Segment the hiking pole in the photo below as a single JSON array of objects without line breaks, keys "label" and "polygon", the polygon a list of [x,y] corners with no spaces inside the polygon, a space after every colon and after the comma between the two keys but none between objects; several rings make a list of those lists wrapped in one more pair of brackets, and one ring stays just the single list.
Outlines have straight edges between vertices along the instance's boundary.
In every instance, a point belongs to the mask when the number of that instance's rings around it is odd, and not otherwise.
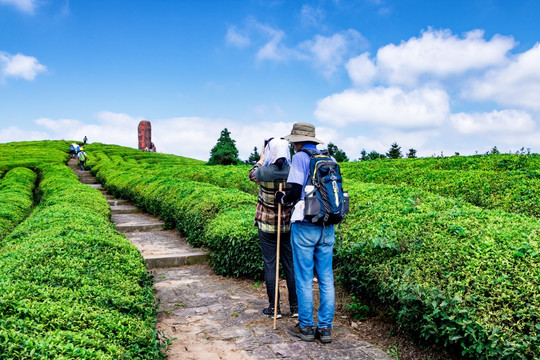
[{"label": "hiking pole", "polygon": [[[278,215],[277,232],[277,239],[276,262],[276,276],[275,291],[274,314],[274,318],[273,329],[276,330],[276,325],[278,305],[279,277],[279,272],[280,250],[280,243],[281,221],[281,202],[278,205],[278,212],[277,217]],[[279,185],[279,191],[282,192],[282,182]]]}]

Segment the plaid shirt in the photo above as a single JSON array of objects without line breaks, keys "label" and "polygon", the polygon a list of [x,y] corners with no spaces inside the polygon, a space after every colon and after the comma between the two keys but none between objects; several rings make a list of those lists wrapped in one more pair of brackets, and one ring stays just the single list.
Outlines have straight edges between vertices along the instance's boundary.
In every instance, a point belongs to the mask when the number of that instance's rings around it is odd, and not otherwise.
[{"label": "plaid shirt", "polygon": [[[277,233],[277,223],[278,209],[275,204],[275,194],[279,189],[279,183],[283,184],[283,191],[288,191],[291,187],[286,183],[286,179],[277,179],[273,181],[259,181],[254,175],[255,171],[261,166],[258,162],[249,172],[249,178],[260,185],[260,189],[257,204],[254,225],[258,226],[259,230],[268,233]],[[282,206],[281,213],[281,233],[285,233],[290,231],[290,220],[292,208],[286,208]]]}]

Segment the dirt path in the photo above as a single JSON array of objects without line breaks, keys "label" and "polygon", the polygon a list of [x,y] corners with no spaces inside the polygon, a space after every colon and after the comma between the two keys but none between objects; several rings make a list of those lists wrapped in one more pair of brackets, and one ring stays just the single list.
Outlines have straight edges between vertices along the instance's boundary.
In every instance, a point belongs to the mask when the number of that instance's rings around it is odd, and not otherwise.
[{"label": "dirt path", "polygon": [[[206,263],[209,254],[192,247],[174,231],[162,229],[163,222],[153,216],[139,212],[137,208],[121,199],[115,199],[108,195],[88,172],[77,169],[75,160],[70,160],[69,164],[84,183],[101,190],[111,206],[112,220],[116,225],[117,230],[125,233],[127,238],[139,249],[146,262],[148,270],[154,275],[156,299],[160,299],[157,329],[171,340],[168,352],[168,359],[199,360],[227,359],[232,360],[257,359],[329,359],[387,360],[398,356],[397,347],[392,357],[378,347],[389,350],[387,333],[393,331],[379,324],[367,322],[353,328],[349,321],[336,312],[332,343],[324,345],[317,341],[308,343],[289,335],[288,329],[296,323],[296,319],[285,316],[277,321],[277,329],[273,331],[273,319],[262,317],[261,310],[268,305],[264,285],[248,280],[221,277],[214,274]],[[400,356],[399,359],[444,359],[444,357],[425,355],[420,351],[418,356]],[[285,281],[281,280],[280,287],[283,299],[287,299]],[[283,309],[289,308],[283,303]]]}]

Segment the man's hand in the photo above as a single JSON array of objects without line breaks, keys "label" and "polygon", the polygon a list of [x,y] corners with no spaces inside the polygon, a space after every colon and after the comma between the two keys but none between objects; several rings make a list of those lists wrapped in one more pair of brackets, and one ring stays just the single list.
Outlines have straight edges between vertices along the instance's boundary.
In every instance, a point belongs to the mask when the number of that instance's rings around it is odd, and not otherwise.
[{"label": "man's hand", "polygon": [[284,195],[285,197],[285,192],[281,191],[277,191],[275,195],[275,205],[277,208],[280,203],[283,207],[284,205],[283,200],[282,202]]}]

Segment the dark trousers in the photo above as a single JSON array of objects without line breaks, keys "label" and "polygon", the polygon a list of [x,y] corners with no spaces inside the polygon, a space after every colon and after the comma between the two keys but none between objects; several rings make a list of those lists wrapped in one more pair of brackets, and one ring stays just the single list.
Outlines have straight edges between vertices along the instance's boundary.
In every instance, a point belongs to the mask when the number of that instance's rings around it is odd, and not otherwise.
[{"label": "dark trousers", "polygon": [[[274,309],[276,277],[276,264],[277,242],[277,234],[263,232],[259,230],[259,238],[264,264],[264,276],[270,307]],[[297,307],[298,305],[295,282],[293,261],[292,248],[290,240],[290,233],[282,233],[280,239],[280,262],[286,279],[288,291],[290,307]],[[278,309],[279,307],[279,291],[278,293]]]}]

